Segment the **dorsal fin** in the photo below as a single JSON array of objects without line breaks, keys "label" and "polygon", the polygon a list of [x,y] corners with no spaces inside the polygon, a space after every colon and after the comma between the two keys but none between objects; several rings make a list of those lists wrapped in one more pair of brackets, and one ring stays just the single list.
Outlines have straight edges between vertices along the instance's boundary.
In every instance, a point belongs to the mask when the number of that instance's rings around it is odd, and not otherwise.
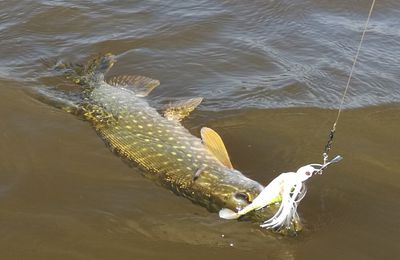
[{"label": "dorsal fin", "polygon": [[230,161],[229,156],[227,152],[224,144],[220,136],[213,130],[211,128],[203,127],[201,130],[201,136],[203,141],[205,145],[208,149],[218,160],[220,162],[227,167],[231,169],[233,169],[233,167]]},{"label": "dorsal fin", "polygon": [[195,98],[192,98],[187,100],[183,100],[177,101],[166,106],[166,108],[164,112],[164,115],[167,119],[180,121],[186,117],[202,102],[203,98],[199,97]]},{"label": "dorsal fin", "polygon": [[132,75],[120,75],[118,76],[114,76],[107,80],[107,83],[116,87],[121,87],[129,89],[135,92],[136,96],[143,97],[147,96],[152,90],[160,84],[161,83],[157,80],[142,76]]}]

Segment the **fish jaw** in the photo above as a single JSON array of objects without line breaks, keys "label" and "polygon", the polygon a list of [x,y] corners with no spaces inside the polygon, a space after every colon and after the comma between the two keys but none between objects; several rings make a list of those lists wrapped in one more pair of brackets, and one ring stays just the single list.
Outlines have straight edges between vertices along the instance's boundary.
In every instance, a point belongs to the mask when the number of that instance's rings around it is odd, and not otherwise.
[{"label": "fish jaw", "polygon": [[[280,196],[277,197],[275,191],[267,189],[257,182],[246,177],[238,172],[234,170],[237,176],[232,176],[232,178],[236,177],[235,184],[231,183],[235,188],[229,191],[227,190],[224,191],[227,196],[222,204],[224,205],[220,211],[219,209],[219,216],[224,219],[236,219],[255,222],[263,222],[273,216],[279,208]],[[260,203],[260,196],[266,196],[270,198],[268,203]],[[241,195],[246,193],[246,197]]]}]

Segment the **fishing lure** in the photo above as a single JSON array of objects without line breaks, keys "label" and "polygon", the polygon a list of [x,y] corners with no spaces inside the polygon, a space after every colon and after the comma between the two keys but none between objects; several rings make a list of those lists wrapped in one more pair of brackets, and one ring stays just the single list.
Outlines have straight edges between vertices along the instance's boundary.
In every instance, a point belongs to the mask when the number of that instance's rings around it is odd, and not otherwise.
[{"label": "fishing lure", "polygon": [[305,181],[314,175],[319,174],[331,164],[339,161],[343,159],[341,156],[337,156],[329,162],[322,164],[312,164],[306,165],[300,168],[295,172],[290,172],[282,173],[266,186],[256,198],[248,205],[237,212],[224,208],[219,211],[219,216],[224,219],[236,219],[254,210],[259,210],[267,206],[280,201],[280,206],[277,212],[269,219],[263,222],[260,226],[269,229],[275,229],[279,230],[283,228],[289,228],[292,222],[299,222],[300,219],[297,210],[298,205],[306,194],[307,190],[305,185]]}]

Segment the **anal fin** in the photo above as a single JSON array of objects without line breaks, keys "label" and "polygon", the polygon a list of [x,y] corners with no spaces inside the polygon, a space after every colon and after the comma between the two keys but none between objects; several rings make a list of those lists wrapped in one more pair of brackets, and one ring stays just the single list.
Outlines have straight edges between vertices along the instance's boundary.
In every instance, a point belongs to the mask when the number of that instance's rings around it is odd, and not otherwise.
[{"label": "anal fin", "polygon": [[164,112],[164,115],[167,119],[172,120],[180,121],[186,117],[202,102],[203,98],[199,97],[195,98],[193,98],[186,100],[177,101],[166,106],[166,108]]},{"label": "anal fin", "polygon": [[111,85],[116,87],[120,87],[132,90],[138,97],[144,97],[148,95],[152,90],[160,84],[159,80],[152,79],[147,77],[135,75],[120,75],[118,76],[114,76],[107,80],[107,83]]},{"label": "anal fin", "polygon": [[225,166],[231,169],[233,169],[233,167],[228,154],[226,150],[225,146],[220,136],[213,130],[211,128],[203,127],[201,130],[201,136],[203,141],[205,145],[208,149],[218,160],[220,162]]}]

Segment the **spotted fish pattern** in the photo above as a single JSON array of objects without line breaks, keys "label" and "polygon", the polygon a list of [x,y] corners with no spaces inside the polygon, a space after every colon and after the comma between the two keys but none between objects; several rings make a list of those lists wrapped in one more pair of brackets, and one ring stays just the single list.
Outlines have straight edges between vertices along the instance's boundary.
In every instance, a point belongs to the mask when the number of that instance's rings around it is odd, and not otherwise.
[{"label": "spotted fish pattern", "polygon": [[[120,77],[108,82],[104,81],[104,75],[115,61],[112,55],[107,55],[102,58],[98,58],[87,66],[79,66],[79,74],[74,76],[74,82],[78,82],[82,91],[82,101],[76,104],[74,108],[63,109],[67,111],[74,111],[92,124],[98,134],[112,150],[125,160],[142,169],[145,176],[155,180],[172,190],[177,194],[205,207],[211,211],[217,211],[223,208],[228,208],[236,211],[246,206],[262,191],[263,187],[257,182],[248,178],[233,168],[228,158],[228,163],[222,162],[214,153],[220,149],[209,149],[203,140],[193,135],[181,125],[180,120],[188,114],[180,108],[175,110],[173,107],[163,116],[154,108],[149,105],[145,97],[158,83],[148,78],[141,76]],[[173,111],[181,111],[180,115],[176,116]],[[74,68],[68,70],[69,76]],[[151,89],[146,90],[148,84]],[[216,135],[213,131],[208,131]]]},{"label": "spotted fish pattern", "polygon": [[[194,136],[177,121],[164,118],[142,98],[136,96],[133,91],[123,88],[117,88],[101,82],[88,96],[89,105],[86,110],[91,111],[85,115],[87,120],[92,122],[93,126],[108,146],[120,156],[134,163],[143,169],[145,174],[151,178],[160,180],[160,182],[174,191],[178,194],[186,197],[213,210],[217,210],[224,205],[228,207],[231,195],[239,192],[248,193],[254,196],[260,192],[261,185],[249,179],[236,170],[228,168],[220,163],[202,142],[200,138]],[[194,174],[200,170],[202,171],[194,181]],[[238,207],[236,200],[232,206]]]}]

